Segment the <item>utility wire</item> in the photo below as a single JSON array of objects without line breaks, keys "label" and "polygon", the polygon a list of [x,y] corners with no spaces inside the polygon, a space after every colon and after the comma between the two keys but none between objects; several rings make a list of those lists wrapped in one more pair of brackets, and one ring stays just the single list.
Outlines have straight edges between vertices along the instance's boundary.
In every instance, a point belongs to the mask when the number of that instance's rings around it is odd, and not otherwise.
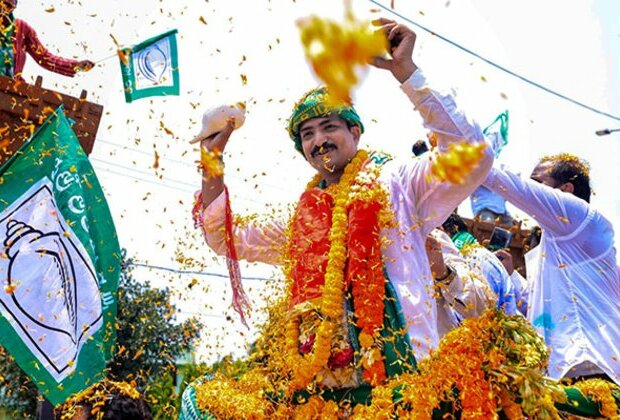
[{"label": "utility wire", "polygon": [[[149,153],[136,148],[129,147],[129,146],[100,139],[97,139],[95,142],[123,148],[143,155],[153,157],[153,153]],[[160,159],[176,163],[184,166],[196,168],[196,164],[191,164],[185,161],[169,158],[161,155]]]},{"label": "utility wire", "polygon": [[195,191],[193,191],[176,186],[169,185],[161,182],[155,182],[150,180],[129,175],[128,174],[116,171],[106,168],[100,167],[97,165],[96,169],[116,175],[131,178],[135,180],[160,186],[178,191],[180,191],[192,194]]},{"label": "utility wire", "polygon": [[[193,184],[188,183],[170,178],[162,178],[166,180],[181,184],[183,186],[188,186],[194,189],[189,189],[167,184],[164,182],[158,182],[149,180],[139,177],[116,171],[96,165],[95,168],[106,172],[140,181],[149,183],[155,185],[160,185],[175,190],[193,194],[199,187]],[[144,175],[154,177],[153,174],[126,166],[91,157],[90,160],[126,170],[132,171]],[[267,202],[250,199],[245,196],[241,195],[234,197],[238,200],[264,205],[268,204]],[[155,177],[156,179],[160,178]]]},{"label": "utility wire", "polygon": [[375,0],[368,0],[373,4],[411,24],[455,47],[473,56],[498,69],[510,75],[519,79],[524,82],[555,96],[565,100],[590,111],[607,117],[620,122],[620,117],[600,110],[576,100],[540,84],[500,65],[453,41],[422,25],[386,6]]},{"label": "utility wire", "polygon": [[[96,142],[118,147],[140,154],[151,157],[153,157],[152,154],[141,150],[117,143],[99,139],[97,139]],[[164,156],[160,156],[160,160],[172,162],[180,165],[195,168],[197,164],[191,164],[185,161],[169,158]],[[280,186],[272,184],[261,182],[261,186],[271,188],[290,193],[291,191]],[[233,174],[228,174],[227,172],[226,176],[228,177],[246,181],[246,178]]]},{"label": "utility wire", "polygon": [[[98,162],[115,167],[122,169],[128,170],[134,172],[144,175],[151,176],[155,176],[148,172],[126,166],[119,164],[111,162],[106,161],[95,157],[88,158],[92,161]],[[160,179],[167,181],[176,183],[193,188],[198,188],[197,185],[174,179],[172,178],[164,177]]]},{"label": "utility wire", "polygon": [[[224,274],[212,272],[208,272],[188,270],[180,270],[167,267],[142,263],[137,263],[133,262],[128,264],[128,266],[133,266],[138,267],[149,268],[157,270],[170,272],[178,274],[189,274],[194,275],[216,277],[229,279],[229,274]],[[242,277],[242,280],[257,281],[255,280],[264,281],[269,281],[274,280],[273,278],[261,277]]]}]

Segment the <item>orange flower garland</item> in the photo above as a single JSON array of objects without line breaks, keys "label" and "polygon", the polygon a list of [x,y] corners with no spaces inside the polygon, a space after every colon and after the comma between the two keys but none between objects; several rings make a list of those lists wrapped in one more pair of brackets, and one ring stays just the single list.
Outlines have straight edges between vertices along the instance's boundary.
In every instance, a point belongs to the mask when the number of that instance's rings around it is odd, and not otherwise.
[{"label": "orange flower garland", "polygon": [[[387,378],[382,354],[380,333],[383,323],[385,284],[381,251],[380,228],[390,226],[393,220],[386,191],[376,182],[379,172],[378,166],[365,166],[369,156],[367,151],[360,151],[347,166],[339,183],[326,189],[335,197],[329,239],[330,245],[319,310],[323,318],[315,336],[311,352],[305,355],[299,353],[301,320],[296,316],[291,316],[286,329],[286,349],[293,378],[291,391],[306,387],[328,363],[333,350],[333,343],[337,323],[344,315],[344,291],[351,285],[355,310],[356,324],[361,330],[359,338],[363,379],[374,386],[382,383]],[[308,189],[316,188],[321,178],[317,175],[308,185]],[[292,278],[292,269],[287,267],[288,277]]]},{"label": "orange flower garland", "polygon": [[[301,356],[298,349],[299,343],[300,321],[298,317],[292,317],[287,324],[285,345],[288,357],[288,364],[293,374],[290,386],[291,390],[301,389],[306,386],[312,381],[322,368],[326,367],[331,353],[331,343],[336,321],[343,315],[344,289],[344,272],[346,260],[347,205],[349,192],[357,174],[368,157],[368,153],[364,151],[359,151],[352,161],[348,164],[339,182],[332,215],[332,226],[329,237],[331,244],[323,289],[320,312],[323,318],[316,334],[314,345],[310,353]],[[317,186],[321,178],[316,175],[309,185],[310,188]]]},{"label": "orange flower garland", "polygon": [[347,277],[351,282],[357,325],[361,330],[358,338],[362,351],[363,379],[374,387],[386,381],[385,367],[380,349],[381,343],[380,332],[383,325],[385,284],[381,251],[380,228],[387,226],[393,221],[386,191],[377,184],[379,168],[375,166],[359,175],[355,185],[351,187],[351,201],[349,217],[349,241],[348,246],[349,256]]},{"label": "orange flower garland", "polygon": [[[281,350],[287,303],[283,300],[268,309],[272,316],[263,330],[257,346],[258,350],[248,361],[248,370],[237,379],[232,379],[227,371],[196,386],[196,401],[200,410],[221,419],[242,418],[299,419],[348,418],[352,420],[380,419],[385,420],[396,418],[422,420],[431,419],[442,401],[453,403],[453,413],[442,411],[446,419],[459,412],[462,418],[498,418],[500,408],[508,419],[532,418],[560,419],[553,402],[567,403],[563,386],[543,376],[548,354],[543,341],[522,316],[509,317],[500,311],[492,310],[479,318],[469,320],[443,338],[437,351],[419,363],[420,371],[391,378],[389,382],[371,389],[371,405],[353,404],[347,400],[336,402],[323,397],[320,393],[293,403],[289,398],[279,399],[289,379]],[[572,386],[601,405],[600,414],[606,418],[617,418],[618,414],[613,395],[617,386],[597,380],[589,380]],[[463,379],[473,373],[475,378]],[[458,397],[453,391],[459,389]]]},{"label": "orange flower garland", "polygon": [[[547,363],[548,353],[543,341],[523,317],[516,316],[509,317],[499,310],[490,310],[478,318],[465,320],[461,326],[451,331],[443,337],[437,350],[431,353],[430,357],[418,362],[419,372],[399,376],[372,391],[373,400],[370,406],[355,408],[353,418],[403,418],[430,419],[443,400],[455,403],[463,419],[497,418],[500,408],[513,419],[523,418],[522,412],[533,418],[559,418],[554,401],[564,402],[566,398],[562,389],[556,382],[544,378],[543,371]],[[401,401],[398,405],[388,404],[387,396],[400,387]],[[458,400],[454,393],[455,387],[459,391]]]},{"label": "orange flower garland", "polygon": [[261,419],[270,418],[273,413],[274,407],[264,393],[272,389],[268,379],[260,370],[254,369],[245,373],[237,379],[218,374],[211,380],[205,381],[200,385],[200,392],[196,392],[196,406],[203,411],[208,412],[219,419],[235,419],[244,418]]}]

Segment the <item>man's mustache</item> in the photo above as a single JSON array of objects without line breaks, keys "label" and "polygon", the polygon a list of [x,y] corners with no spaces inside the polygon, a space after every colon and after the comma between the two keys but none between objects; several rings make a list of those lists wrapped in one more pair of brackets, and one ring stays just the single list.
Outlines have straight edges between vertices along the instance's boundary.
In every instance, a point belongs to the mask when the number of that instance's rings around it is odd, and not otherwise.
[{"label": "man's mustache", "polygon": [[326,142],[319,146],[317,145],[312,148],[311,153],[312,158],[313,156],[314,158],[316,154],[326,151],[328,149],[336,149],[336,145],[330,142]]}]

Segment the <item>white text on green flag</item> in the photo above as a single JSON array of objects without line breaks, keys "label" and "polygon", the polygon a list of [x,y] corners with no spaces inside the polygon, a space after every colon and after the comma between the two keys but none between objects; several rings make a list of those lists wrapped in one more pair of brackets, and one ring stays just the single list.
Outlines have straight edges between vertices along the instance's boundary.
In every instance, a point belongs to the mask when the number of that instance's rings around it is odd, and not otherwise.
[{"label": "white text on green flag", "polygon": [[125,97],[127,102],[142,98],[153,96],[174,95],[179,95],[180,83],[178,65],[178,55],[176,37],[177,30],[175,29],[149,39],[132,47],[119,50],[119,54]]},{"label": "white text on green flag", "polygon": [[0,294],[0,342],[12,355],[41,391],[54,405],[102,378],[106,362],[110,359],[115,340],[116,294],[120,272],[120,253],[114,225],[101,188],[90,164],[64,114],[60,109],[51,115],[28,143],[0,168],[0,280],[3,284]]}]

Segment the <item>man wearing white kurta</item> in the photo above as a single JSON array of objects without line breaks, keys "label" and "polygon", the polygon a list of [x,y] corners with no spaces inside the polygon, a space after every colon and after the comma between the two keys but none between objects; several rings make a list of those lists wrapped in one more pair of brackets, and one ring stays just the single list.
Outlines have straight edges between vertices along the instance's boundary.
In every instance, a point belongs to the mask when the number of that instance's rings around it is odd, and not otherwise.
[{"label": "man wearing white kurta", "polygon": [[484,184],[535,219],[543,230],[540,244],[526,255],[527,277],[530,289],[527,316],[551,348],[549,375],[553,378],[584,376],[605,373],[616,383],[620,383],[620,282],[616,265],[613,228],[609,221],[589,204],[590,187],[587,167],[578,158],[568,155],[558,155],[541,161],[532,173],[531,179],[524,179],[508,171],[493,168]]},{"label": "man wearing white kurta", "polygon": [[[415,355],[418,359],[426,356],[438,343],[436,307],[434,296],[434,281],[425,251],[425,236],[434,228],[440,225],[455,207],[467,197],[485,179],[493,160],[493,152],[487,147],[478,165],[460,186],[434,180],[430,175],[430,159],[409,157],[401,161],[394,160],[374,162],[381,165],[379,180],[389,195],[391,208],[397,220],[398,227],[381,233],[381,237],[387,237],[388,246],[382,250],[385,269],[398,298],[400,306],[408,324],[408,332]],[[466,142],[474,145],[485,141],[478,125],[469,122],[458,109],[451,96],[439,94],[429,88],[423,75],[410,59],[415,35],[404,26],[384,20],[386,28],[398,35],[391,51],[392,58],[375,62],[376,66],[390,70],[423,119],[425,127],[433,133],[438,143],[433,153],[443,153],[451,143]],[[344,124],[336,112],[311,118],[299,125],[303,140],[298,148],[311,165],[323,176],[324,184],[338,182],[344,168],[357,150],[357,142],[364,127],[359,124]],[[285,234],[286,220],[274,220],[262,225],[234,226],[233,232],[235,245],[239,258],[273,264],[281,264],[287,239]],[[217,182],[211,180],[203,184],[203,208],[200,218],[208,245],[222,256],[227,252],[223,228],[225,221],[225,196]],[[223,150],[232,130],[230,126],[228,131],[212,140],[203,140],[202,147]],[[312,144],[327,152],[325,156],[316,156],[309,151]],[[335,166],[324,172],[325,165],[321,158],[328,156]],[[309,126],[315,131],[311,140],[305,140],[303,132]],[[327,141],[337,146],[332,147],[324,146]],[[349,157],[342,159],[346,150]]]}]

